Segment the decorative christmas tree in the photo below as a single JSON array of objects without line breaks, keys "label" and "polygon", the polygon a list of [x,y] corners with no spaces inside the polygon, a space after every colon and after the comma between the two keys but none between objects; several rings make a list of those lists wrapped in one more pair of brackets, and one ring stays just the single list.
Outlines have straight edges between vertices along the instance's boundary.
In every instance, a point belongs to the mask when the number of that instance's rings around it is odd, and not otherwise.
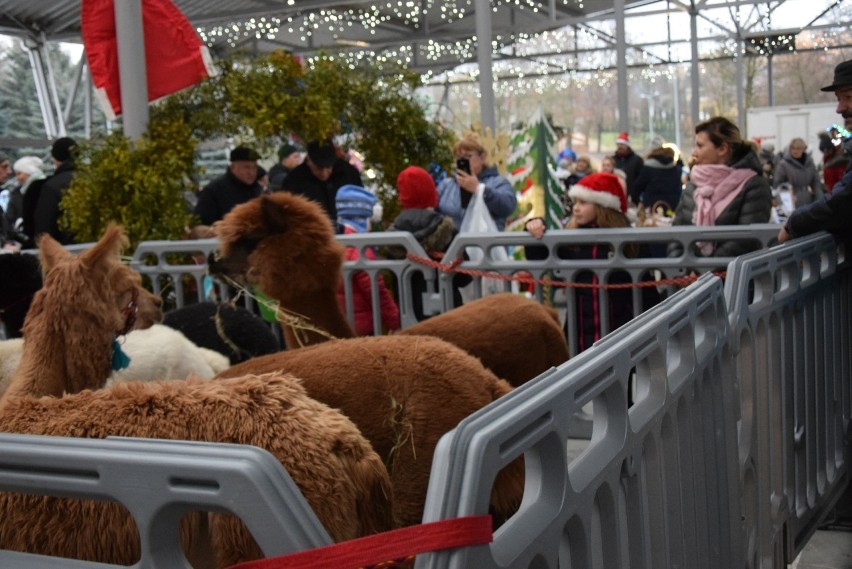
[{"label": "decorative christmas tree", "polygon": [[526,217],[540,216],[545,218],[547,227],[551,229],[560,229],[563,215],[561,196],[563,189],[561,184],[554,174],[553,160],[556,135],[549,125],[542,108],[540,107],[527,122],[527,127],[512,136],[508,179],[522,196],[521,200],[531,205],[531,210]]}]

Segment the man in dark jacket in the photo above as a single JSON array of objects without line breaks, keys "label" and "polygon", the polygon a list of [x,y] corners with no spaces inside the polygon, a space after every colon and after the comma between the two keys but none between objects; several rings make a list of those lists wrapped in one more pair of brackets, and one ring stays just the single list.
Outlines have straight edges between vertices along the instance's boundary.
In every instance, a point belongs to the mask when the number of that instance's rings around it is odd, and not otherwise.
[{"label": "man in dark jacket", "polygon": [[623,171],[626,176],[628,195],[633,195],[635,191],[633,187],[644,164],[643,159],[634,152],[631,147],[628,132],[621,132],[616,141],[616,151],[613,157],[615,164],[615,168]]},{"label": "man in dark jacket", "polygon": [[292,170],[286,177],[283,182],[282,190],[301,195],[320,204],[333,222],[337,219],[335,201],[337,190],[341,187],[348,184],[363,186],[360,174],[356,168],[338,157],[336,148],[331,141],[320,142],[315,141],[308,144],[307,149],[307,156],[303,163]]},{"label": "man in dark jacket", "polygon": [[[779,231],[778,240],[782,243],[790,239],[825,230],[844,240],[852,238],[852,185],[852,169],[847,168],[845,175],[835,186],[831,194],[827,194],[817,201],[797,209],[791,214],[783,228]],[[834,92],[838,103],[836,111],[845,119],[847,129],[852,125],[852,59],[836,65],[832,84],[821,89],[826,92]]]},{"label": "man in dark jacket", "polygon": [[59,219],[62,213],[60,205],[61,200],[72,181],[75,168],[73,154],[76,148],[76,141],[68,137],[63,137],[55,140],[51,148],[51,155],[56,169],[53,175],[45,179],[37,195],[32,196],[37,199],[34,211],[31,237],[36,238],[42,234],[47,233],[62,244],[69,244],[73,242],[72,235],[59,229]]},{"label": "man in dark jacket", "polygon": [[193,212],[200,217],[201,224],[192,229],[191,236],[195,238],[212,237],[211,225],[225,216],[235,206],[246,202],[261,195],[261,187],[257,180],[258,169],[257,162],[259,156],[253,149],[240,146],[231,151],[229,157],[229,166],[225,173],[212,181],[202,189]]}]

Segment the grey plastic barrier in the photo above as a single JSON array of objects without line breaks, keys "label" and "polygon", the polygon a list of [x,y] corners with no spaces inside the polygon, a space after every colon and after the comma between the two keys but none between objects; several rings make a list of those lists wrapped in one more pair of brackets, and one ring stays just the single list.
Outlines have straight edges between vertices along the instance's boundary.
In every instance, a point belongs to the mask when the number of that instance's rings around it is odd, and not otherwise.
[{"label": "grey plastic barrier", "polygon": [[[709,275],[627,324],[582,354],[465,419],[439,442],[433,461],[424,522],[487,513],[492,484],[498,471],[522,453],[526,464],[526,492],[518,513],[497,530],[492,544],[418,555],[417,569],[456,568],[632,568],[687,567],[712,569],[743,566],[738,485],[736,414],[733,361],[727,345],[728,325],[721,281]],[[594,407],[593,438],[580,456],[570,462],[567,452],[571,416],[590,402]],[[635,383],[632,405],[628,401],[630,379]]]},{"label": "grey plastic barrier", "polygon": [[741,257],[730,264],[726,286],[732,335],[732,349],[737,365],[742,414],[740,429],[740,463],[749,567],[778,567],[793,560],[843,492],[850,478],[850,371],[852,367],[852,322],[850,318],[850,263],[839,256],[834,239],[825,233]]},{"label": "grey plastic barrier", "polygon": [[[699,273],[724,267],[731,258],[707,258],[694,256],[695,242],[706,240],[747,240],[760,247],[767,247],[775,242],[779,226],[771,224],[744,226],[564,230],[547,232],[540,242],[524,231],[458,235],[445,255],[447,263],[460,256],[467,247],[487,249],[502,247],[511,252],[528,245],[544,245],[551,253],[548,259],[539,262],[512,258],[498,262],[488,256],[478,261],[464,261],[462,268],[510,276],[525,272],[538,280],[546,276],[573,283],[581,273],[593,272],[600,282],[608,282],[614,272],[627,273],[631,282],[683,276],[692,270]],[[336,237],[342,244],[357,248],[361,254],[358,260],[344,262],[343,279],[346,304],[344,311],[350,323],[354,324],[352,278],[357,271],[364,271],[370,276],[374,329],[378,335],[382,329],[382,325],[377,279],[391,275],[403,328],[415,324],[411,280],[416,273],[424,276],[427,290],[421,298],[426,315],[444,312],[453,308],[452,273],[440,271],[408,259],[370,259],[363,253],[368,249],[379,251],[386,247],[396,246],[418,257],[427,258],[426,253],[409,232],[374,232]],[[187,297],[183,278],[194,279],[198,302],[203,300],[202,277],[207,272],[206,255],[218,247],[215,239],[179,241],[149,241],[140,243],[132,258],[131,266],[151,278],[154,293],[171,293],[163,285],[174,287],[175,306],[182,307]],[[608,244],[613,252],[607,260],[582,260],[560,259],[556,253],[559,247],[581,245],[591,243]],[[633,258],[627,254],[628,245],[635,244],[663,250],[672,240],[681,243],[685,252],[680,258],[648,257]],[[565,320],[576,321],[574,291],[566,286],[563,300],[557,304],[566,308]],[[600,288],[601,308],[601,336],[609,333],[608,290]],[[633,289],[633,316],[646,309],[641,288]],[[568,326],[569,351],[573,356],[578,352],[577,327]],[[470,298],[482,297],[482,280],[477,276],[470,288]],[[545,302],[545,288],[539,284],[534,287],[533,297]],[[219,298],[228,299],[228,287],[219,284]],[[670,294],[675,288],[660,286],[662,295]],[[253,308],[253,301],[245,297],[246,308]],[[506,280],[503,290],[513,290],[512,284]],[[178,254],[184,257],[179,263]]]},{"label": "grey plastic barrier", "polygon": [[426,290],[423,305],[425,314],[436,314],[443,311],[437,287],[436,270],[406,259],[368,258],[366,251],[371,248],[374,252],[380,252],[383,248],[394,247],[422,258],[428,255],[410,232],[376,232],[364,234],[338,235],[337,240],[343,245],[355,248],[359,253],[359,258],[353,261],[345,260],[343,268],[343,279],[346,302],[345,311],[348,321],[354,324],[353,298],[352,284],[355,273],[364,270],[371,278],[371,301],[374,331],[379,334],[382,329],[379,294],[377,282],[386,275],[392,275],[397,294],[397,303],[400,313],[401,327],[404,328],[417,323],[414,308],[414,302],[411,281],[416,274],[422,275],[426,283]]},{"label": "grey plastic barrier", "polygon": [[[637,283],[643,280],[654,280],[680,277],[692,272],[701,273],[716,270],[723,270],[732,257],[698,257],[695,253],[695,242],[737,240],[751,243],[758,248],[764,248],[776,243],[780,226],[775,224],[757,224],[745,226],[594,229],[547,231],[541,240],[537,240],[525,232],[505,232],[481,234],[459,234],[446,253],[447,262],[460,257],[467,248],[478,248],[484,252],[479,261],[465,261],[461,268],[500,274],[507,277],[522,273],[528,273],[538,280],[548,275],[567,283],[575,283],[582,274],[594,273],[599,283],[610,283],[614,273],[627,274],[629,282]],[[558,248],[595,244],[611,247],[610,258],[598,260],[559,258]],[[521,246],[542,245],[550,252],[548,258],[540,261],[519,260],[512,257],[504,261],[495,260],[492,251],[500,246],[512,253]],[[602,288],[597,290],[600,300],[600,335],[609,334],[609,290]],[[440,288],[445,311],[452,307],[451,273],[441,273]],[[574,289],[565,286],[565,320],[574,323],[577,319]],[[567,326],[569,353],[573,356],[579,352],[576,326]],[[642,289],[633,288],[633,316],[640,314],[644,309]],[[672,242],[679,242],[684,250],[683,256],[670,258],[665,256],[666,247]],[[482,278],[474,277],[472,296],[478,298],[482,296]],[[630,245],[638,245],[644,253],[658,256],[631,257],[628,251]],[[536,283],[534,295],[539,301],[545,301],[544,288]],[[677,289],[670,286],[661,286],[659,292],[664,296]],[[507,280],[502,288],[508,292],[512,287]]]},{"label": "grey plastic barrier", "polygon": [[[200,239],[198,240],[166,241],[146,241],[139,243],[132,256],[130,266],[141,274],[150,277],[152,292],[161,296],[169,295],[174,297],[175,308],[184,307],[187,296],[185,288],[184,277],[194,280],[196,293],[195,302],[205,301],[202,280],[207,273],[207,256],[218,248],[218,239]],[[227,298],[227,287],[221,286],[222,298]]]},{"label": "grey plastic barrier", "polygon": [[[179,544],[179,522],[185,513],[201,510],[234,513],[242,519],[266,555],[273,556],[330,544],[331,539],[284,468],[270,453],[255,447],[240,445],[118,438],[102,440],[26,435],[0,434],[0,490],[115,501],[124,505],[133,516],[141,538],[141,557],[134,569],[183,569],[189,567]],[[24,569],[45,569],[57,566],[92,569],[118,566],[0,550],[0,566]]]}]

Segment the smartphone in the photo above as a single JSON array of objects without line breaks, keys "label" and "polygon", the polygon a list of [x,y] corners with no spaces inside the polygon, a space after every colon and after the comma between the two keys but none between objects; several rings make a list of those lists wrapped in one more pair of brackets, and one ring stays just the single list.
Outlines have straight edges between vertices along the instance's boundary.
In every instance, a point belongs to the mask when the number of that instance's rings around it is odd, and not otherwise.
[{"label": "smartphone", "polygon": [[471,174],[471,171],[469,159],[465,157],[461,157],[456,159],[456,167],[458,170],[466,172],[467,174]]},{"label": "smartphone", "polygon": [[[456,166],[457,170],[466,172],[467,174],[471,174],[471,171],[469,159],[465,157],[459,157],[456,161]],[[462,208],[466,208],[469,204],[472,197],[471,193],[459,188],[460,195],[460,199]]]}]

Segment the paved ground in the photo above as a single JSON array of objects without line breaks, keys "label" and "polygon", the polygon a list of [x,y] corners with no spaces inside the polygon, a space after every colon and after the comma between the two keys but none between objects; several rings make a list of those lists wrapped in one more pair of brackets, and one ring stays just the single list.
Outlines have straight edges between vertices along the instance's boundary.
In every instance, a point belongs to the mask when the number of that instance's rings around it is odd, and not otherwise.
[{"label": "paved ground", "polygon": [[792,564],[793,569],[852,569],[852,528],[844,530],[821,530],[816,532],[796,561]]}]

